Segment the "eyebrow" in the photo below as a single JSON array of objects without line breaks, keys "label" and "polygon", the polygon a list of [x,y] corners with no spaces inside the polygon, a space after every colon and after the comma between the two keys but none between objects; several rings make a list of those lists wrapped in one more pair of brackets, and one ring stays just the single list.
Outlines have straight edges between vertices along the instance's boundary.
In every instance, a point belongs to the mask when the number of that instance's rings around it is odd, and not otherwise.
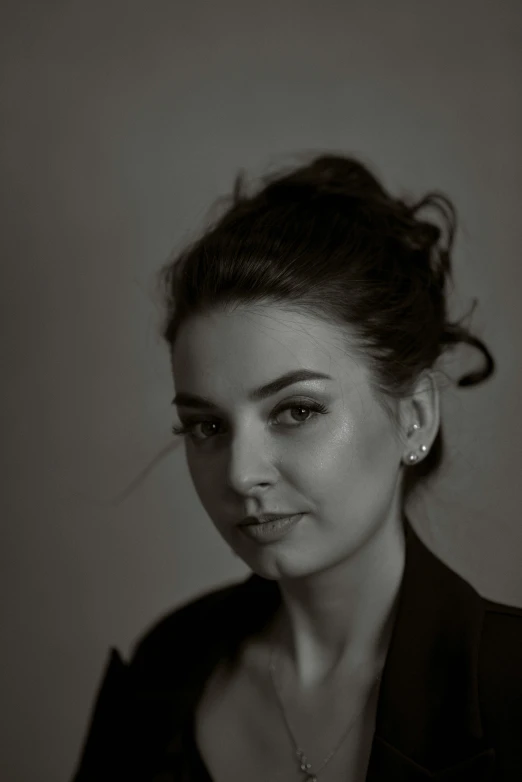
[{"label": "eyebrow", "polygon": [[[321,379],[332,380],[332,376],[319,372],[306,369],[301,369],[297,370],[292,370],[264,385],[249,392],[248,397],[250,401],[261,401],[273,395],[287,387],[296,383],[310,380]],[[195,395],[183,392],[179,392],[172,401],[172,405],[199,408],[216,408],[216,406],[211,400]]]}]

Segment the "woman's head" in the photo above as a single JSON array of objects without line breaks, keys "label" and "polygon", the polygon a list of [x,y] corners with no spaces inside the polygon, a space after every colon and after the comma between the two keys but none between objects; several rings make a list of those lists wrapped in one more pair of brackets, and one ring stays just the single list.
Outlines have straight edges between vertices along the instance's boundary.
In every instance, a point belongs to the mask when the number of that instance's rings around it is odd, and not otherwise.
[{"label": "woman's head", "polygon": [[[447,321],[446,289],[455,224],[454,208],[444,196],[433,193],[413,205],[389,195],[368,168],[350,158],[325,155],[302,167],[266,179],[257,193],[246,196],[237,182],[230,208],[209,230],[163,270],[168,312],[163,334],[170,348],[176,389],[210,398],[216,407],[203,410],[178,408],[183,422],[196,416],[204,420],[187,440],[188,461],[197,492],[213,521],[242,557],[248,549],[238,550],[228,523],[250,513],[289,510],[326,513],[321,523],[326,530],[344,505],[347,525],[377,523],[385,508],[401,508],[415,484],[437,469],[443,453],[435,365],[445,349],[464,340],[480,348],[488,361],[485,370],[462,379],[460,385],[477,383],[493,372],[493,360],[484,345],[459,324]],[[294,369],[306,367],[329,375],[333,378],[289,388],[266,400],[248,400],[248,391]],[[289,398],[300,403],[321,402],[328,410],[310,420],[293,408],[274,418],[274,409]],[[429,449],[414,467],[404,465],[404,456],[424,443]],[[445,231],[419,214],[431,206],[442,220]],[[418,422],[421,427],[411,435],[411,423]]]}]

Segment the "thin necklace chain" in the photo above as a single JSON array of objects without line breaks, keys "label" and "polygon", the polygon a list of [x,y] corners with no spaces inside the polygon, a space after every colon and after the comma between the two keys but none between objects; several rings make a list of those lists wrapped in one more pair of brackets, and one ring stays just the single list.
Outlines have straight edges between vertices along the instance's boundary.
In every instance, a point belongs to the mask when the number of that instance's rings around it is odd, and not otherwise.
[{"label": "thin necklace chain", "polygon": [[[317,775],[326,765],[335,754],[344,742],[360,716],[365,709],[370,696],[369,695],[364,706],[356,715],[343,735],[337,746],[333,749],[315,772],[312,769],[312,765],[299,745],[289,724],[281,697],[275,681],[275,668],[273,660],[274,656],[274,647],[272,647],[270,657],[269,668],[270,676],[276,697],[281,712],[288,732],[293,743],[300,767],[300,770],[306,774],[305,782],[317,782]],[[382,677],[378,675],[374,684],[371,689],[372,691]]]}]

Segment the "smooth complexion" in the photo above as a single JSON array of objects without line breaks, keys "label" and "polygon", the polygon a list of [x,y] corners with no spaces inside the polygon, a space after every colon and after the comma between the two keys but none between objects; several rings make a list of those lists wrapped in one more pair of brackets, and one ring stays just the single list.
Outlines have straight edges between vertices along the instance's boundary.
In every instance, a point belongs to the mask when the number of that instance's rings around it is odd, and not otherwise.
[{"label": "smooth complexion", "polygon": [[[324,681],[340,663],[354,669],[367,659],[369,670],[383,663],[391,633],[393,613],[404,569],[405,543],[401,522],[400,487],[406,454],[423,443],[430,447],[439,426],[439,396],[431,373],[423,373],[413,395],[395,402],[400,428],[392,421],[370,386],[370,371],[347,332],[336,325],[274,305],[241,306],[194,316],[182,325],[172,352],[172,370],[177,393],[201,397],[212,403],[197,407],[178,405],[179,420],[191,431],[185,435],[187,463],[198,497],[220,534],[231,548],[256,574],[278,581],[284,602],[271,630],[280,639],[281,660],[286,660],[297,687],[305,691]],[[264,512],[305,512],[303,518],[286,536],[266,546],[246,537],[237,524],[246,516]],[[264,399],[252,399],[249,392],[293,370],[308,369],[331,377],[295,383]],[[421,428],[407,435],[414,420]]]}]

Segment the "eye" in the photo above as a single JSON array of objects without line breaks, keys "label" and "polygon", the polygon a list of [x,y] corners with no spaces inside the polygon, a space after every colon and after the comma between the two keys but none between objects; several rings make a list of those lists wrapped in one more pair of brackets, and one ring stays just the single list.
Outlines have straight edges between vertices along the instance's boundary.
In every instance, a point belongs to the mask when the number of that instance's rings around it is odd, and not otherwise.
[{"label": "eye", "polygon": [[[295,429],[303,426],[315,419],[318,415],[327,414],[328,410],[324,405],[318,402],[305,401],[294,401],[290,403],[286,403],[275,410],[274,415],[275,416],[287,411],[304,411],[310,415],[304,420],[299,420],[289,424],[288,423],[282,424],[283,427]],[[207,437],[203,431],[203,437],[196,437],[194,433],[194,428],[201,425],[202,428],[219,426],[219,420],[207,418],[193,417],[180,426],[172,425],[172,433],[177,436],[184,436],[188,434],[197,442],[205,441],[213,438],[216,433],[211,431]]]},{"label": "eye", "polygon": [[[308,413],[314,413],[313,418],[318,414],[326,412],[325,406],[318,403],[291,403],[279,408],[278,413],[289,411],[305,411]],[[305,420],[296,421],[297,425],[306,423],[312,419],[308,418]]]},{"label": "eye", "polygon": [[[205,424],[216,425],[216,422],[208,419],[200,419],[198,420],[192,420],[187,423],[180,426],[174,425],[172,427],[172,433],[177,436],[184,436],[188,434],[193,435],[193,431],[194,427],[200,424],[207,425]],[[200,437],[195,439],[201,439]],[[208,439],[207,437],[202,439]]]}]

